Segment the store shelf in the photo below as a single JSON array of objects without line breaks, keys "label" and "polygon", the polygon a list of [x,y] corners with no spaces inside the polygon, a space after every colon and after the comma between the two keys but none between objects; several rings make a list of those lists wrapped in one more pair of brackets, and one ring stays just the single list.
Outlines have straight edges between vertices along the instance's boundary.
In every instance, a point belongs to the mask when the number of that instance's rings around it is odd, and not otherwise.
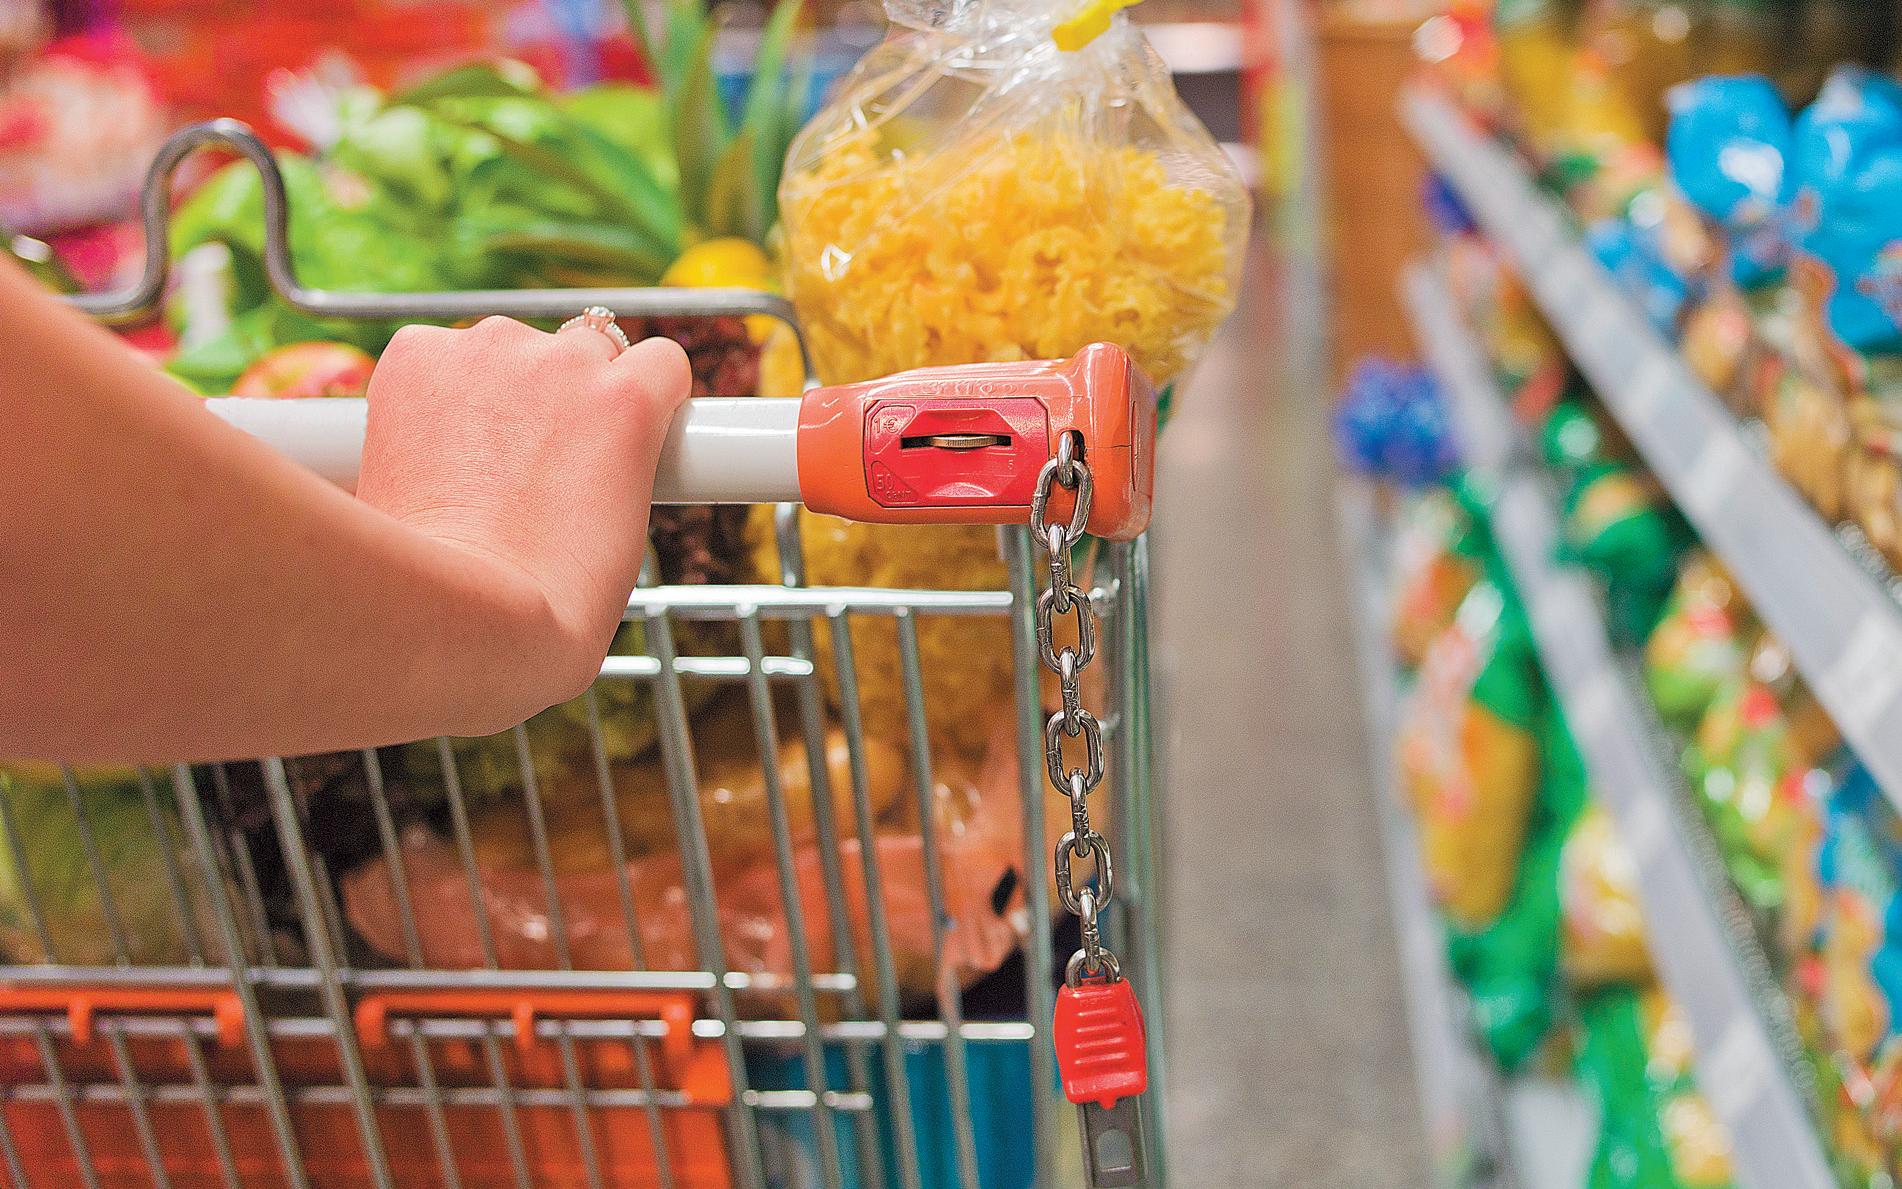
[{"label": "store shelf", "polygon": [[1732,1138],[1739,1183],[1754,1189],[1827,1189],[1834,1184],[1803,1093],[1792,1078],[1793,1039],[1776,984],[1724,879],[1702,826],[1687,819],[1681,777],[1631,671],[1615,657],[1607,636],[1602,606],[1583,572],[1555,563],[1558,528],[1556,500],[1538,469],[1516,462],[1520,449],[1502,396],[1442,282],[1418,267],[1405,277],[1404,295],[1431,366],[1447,390],[1461,440],[1498,486],[1492,521],[1494,537],[1528,613],[1542,665],[1590,772],[1592,787],[1611,812],[1635,861],[1654,967],[1666,988],[1683,1006],[1696,1038],[1698,1083]]},{"label": "store shelf", "polygon": [[1442,1184],[1459,1183],[1475,1189],[1523,1189],[1511,1170],[1502,1079],[1475,1046],[1467,1027],[1463,998],[1446,962],[1443,937],[1434,918],[1414,827],[1401,805],[1393,747],[1398,713],[1399,679],[1391,656],[1381,643],[1386,639],[1382,573],[1391,550],[1366,486],[1350,482],[1339,493],[1341,534],[1350,551],[1358,657],[1377,784],[1376,795],[1422,1112],[1432,1164]]},{"label": "store shelf", "polygon": [[1402,805],[1393,751],[1400,689],[1399,674],[1383,642],[1386,638],[1383,572],[1391,557],[1391,540],[1375,510],[1370,488],[1352,481],[1339,490],[1339,522],[1350,556],[1358,656],[1377,786],[1376,795],[1423,1117],[1438,1183],[1468,1189],[1575,1189],[1584,1182],[1597,1130],[1596,1110],[1575,1083],[1544,1077],[1507,1078],[1473,1040],[1466,998],[1447,963],[1443,930],[1433,914],[1415,826]]},{"label": "store shelf", "polygon": [[1800,670],[1880,784],[1902,806],[1902,604],[1842,546],[1830,529],[1747,440],[1739,425],[1582,246],[1568,213],[1536,188],[1515,155],[1481,134],[1442,97],[1417,90],[1404,103],[1403,115],[1434,164],[1457,189],[1478,221],[1509,253],[1571,355],[1705,542],[1732,569],[1758,614],[1787,644]]}]

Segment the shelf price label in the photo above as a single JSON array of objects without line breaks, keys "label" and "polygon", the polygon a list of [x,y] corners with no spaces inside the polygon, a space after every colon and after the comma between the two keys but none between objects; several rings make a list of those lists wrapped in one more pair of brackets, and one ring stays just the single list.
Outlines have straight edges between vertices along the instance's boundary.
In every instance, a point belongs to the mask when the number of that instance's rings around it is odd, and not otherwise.
[{"label": "shelf price label", "polygon": [[1648,867],[1658,859],[1670,842],[1672,830],[1662,793],[1654,787],[1646,785],[1631,791],[1625,811],[1618,820],[1626,849],[1637,866],[1641,868]]},{"label": "shelf price label", "polygon": [[1893,614],[1873,609],[1863,612],[1847,640],[1839,658],[1825,673],[1819,687],[1840,727],[1852,737],[1866,734],[1879,724],[1902,691],[1902,629],[1897,628]]},{"label": "shelf price label", "polygon": [[1700,1084],[1718,1117],[1734,1130],[1741,1124],[1767,1086],[1773,1070],[1774,1059],[1760,1029],[1746,1008],[1740,1008],[1725,1028],[1705,1063],[1706,1073]]},{"label": "shelf price label", "polygon": [[1683,508],[1693,521],[1706,522],[1714,518],[1733,495],[1751,460],[1734,434],[1708,438],[1692,464],[1685,472],[1678,494]]}]

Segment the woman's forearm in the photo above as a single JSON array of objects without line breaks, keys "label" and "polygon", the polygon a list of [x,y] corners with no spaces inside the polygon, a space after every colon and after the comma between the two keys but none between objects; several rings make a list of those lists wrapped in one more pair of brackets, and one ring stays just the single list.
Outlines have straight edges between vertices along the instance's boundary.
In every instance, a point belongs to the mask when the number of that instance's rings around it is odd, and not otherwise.
[{"label": "woman's forearm", "polygon": [[[494,731],[580,689],[604,641],[612,589],[592,592],[585,624],[533,567],[482,535],[494,520],[458,507],[455,519],[484,531],[432,533],[331,487],[216,418],[195,398],[122,347],[112,336],[43,298],[15,269],[0,266],[0,755],[157,761],[300,753],[386,743],[433,734]],[[454,452],[453,466],[473,471],[483,454],[451,440],[439,452],[423,441],[418,460]]]}]

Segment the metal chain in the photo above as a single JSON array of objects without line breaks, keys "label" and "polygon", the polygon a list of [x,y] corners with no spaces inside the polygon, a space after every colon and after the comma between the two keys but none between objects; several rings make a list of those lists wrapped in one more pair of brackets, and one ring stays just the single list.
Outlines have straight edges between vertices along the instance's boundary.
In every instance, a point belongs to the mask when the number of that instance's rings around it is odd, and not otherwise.
[{"label": "metal chain", "polygon": [[[1054,856],[1056,888],[1063,906],[1081,920],[1082,944],[1066,966],[1066,982],[1072,986],[1099,975],[1114,983],[1120,976],[1119,960],[1101,941],[1097,916],[1114,901],[1113,865],[1108,842],[1092,825],[1088,798],[1105,777],[1100,723],[1081,703],[1080,676],[1094,658],[1097,645],[1097,619],[1087,594],[1073,582],[1072,551],[1085,532],[1094,486],[1083,456],[1082,434],[1070,429],[1059,438],[1056,455],[1043,465],[1031,500],[1030,530],[1048,557],[1051,583],[1035,604],[1035,627],[1042,662],[1059,677],[1063,705],[1045,724],[1046,767],[1052,786],[1070,800],[1071,828],[1057,843]],[[1048,500],[1057,486],[1074,493],[1075,507],[1068,524],[1047,522]],[[1078,640],[1059,649],[1055,644],[1055,621],[1062,616],[1074,616]],[[1080,767],[1068,767],[1063,753],[1064,740],[1082,737],[1086,757]],[[1079,881],[1072,866],[1076,860],[1092,860],[1095,879]]]}]

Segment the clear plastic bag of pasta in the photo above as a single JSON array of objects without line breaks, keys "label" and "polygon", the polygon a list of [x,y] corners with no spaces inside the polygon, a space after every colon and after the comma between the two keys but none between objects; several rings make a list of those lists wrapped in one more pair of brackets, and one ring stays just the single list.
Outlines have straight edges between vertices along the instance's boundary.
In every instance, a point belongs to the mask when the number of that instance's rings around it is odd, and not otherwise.
[{"label": "clear plastic bag of pasta", "polygon": [[779,192],[789,292],[812,339],[818,368],[827,382],[856,381],[924,365],[1064,357],[1096,340],[1121,344],[1160,386],[1174,380],[1234,307],[1249,207],[1246,189],[1225,154],[1174,91],[1168,70],[1140,32],[1104,0],[1079,8],[1074,0],[885,0],[892,29],[792,144]]},{"label": "clear plastic bag of pasta", "polygon": [[[1106,5],[1080,11],[1075,0],[886,0],[892,27],[791,145],[779,192],[786,289],[810,338],[819,377],[829,383],[860,381],[920,366],[1065,357],[1098,340],[1122,346],[1160,387],[1180,377],[1235,305],[1249,211],[1247,191],[1222,150],[1176,95],[1168,71],[1140,32]],[[807,513],[801,517],[809,583],[1002,590],[1009,580],[991,528],[857,525]],[[968,755],[982,751],[986,714],[1013,699],[1009,624],[1003,619],[927,617],[918,626],[924,697],[934,749]],[[894,625],[861,617],[852,630],[867,732],[902,737],[905,705]],[[821,671],[833,673],[829,633],[821,631]]]}]

